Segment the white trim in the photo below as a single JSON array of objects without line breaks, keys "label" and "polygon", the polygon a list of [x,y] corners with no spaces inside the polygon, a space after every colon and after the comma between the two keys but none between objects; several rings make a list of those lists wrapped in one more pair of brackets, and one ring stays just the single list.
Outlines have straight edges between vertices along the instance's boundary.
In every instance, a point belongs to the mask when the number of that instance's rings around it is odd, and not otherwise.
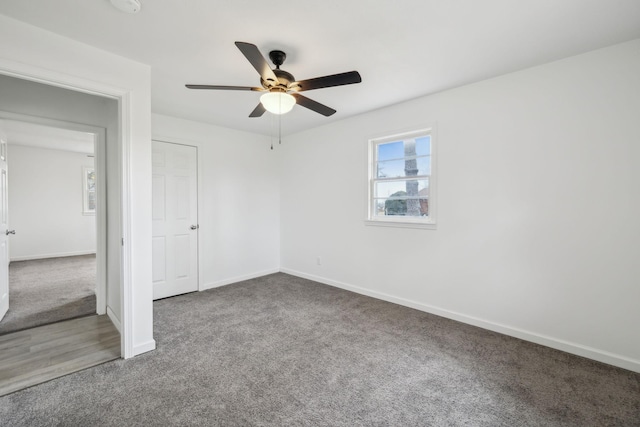
[{"label": "white trim", "polygon": [[27,64],[0,58],[0,73],[45,84],[64,88],[85,93],[114,98],[119,101],[120,123],[119,147],[121,151],[120,161],[122,168],[123,181],[121,185],[123,204],[121,210],[124,242],[123,255],[123,261],[121,269],[122,279],[121,283],[122,313],[122,337],[121,348],[122,356],[126,358],[136,355],[133,348],[133,316],[131,266],[131,248],[130,244],[131,228],[130,198],[129,185],[130,168],[131,112],[131,91],[75,76]]},{"label": "white trim", "polygon": [[107,241],[108,237],[107,220],[107,201],[106,168],[107,164],[106,159],[106,129],[101,127],[99,132],[94,134],[94,167],[96,174],[96,178],[97,208],[95,213],[96,229],[96,276],[97,280],[96,295],[97,314],[101,315],[106,313],[107,301]]},{"label": "white trim", "polygon": [[393,227],[398,228],[411,228],[437,230],[437,224],[429,222],[423,221],[411,221],[405,218],[404,220],[390,219],[368,219],[364,220],[365,225],[371,226]]},{"label": "white trim", "polygon": [[220,287],[239,282],[277,273],[282,270],[275,268],[252,273],[245,275],[235,277],[214,282],[215,283],[206,284],[199,290],[202,291],[215,288]]},{"label": "white trim", "polygon": [[314,275],[285,268],[281,268],[281,272],[339,288],[422,311],[510,336],[587,358],[640,373],[640,361],[598,349],[517,328],[429,305],[356,286]]},{"label": "white trim", "polygon": [[93,134],[94,142],[94,168],[97,175],[97,203],[98,208],[95,213],[96,219],[96,250],[88,251],[17,257],[10,259],[13,261],[50,258],[81,255],[96,253],[96,314],[105,314],[106,310],[107,289],[106,266],[107,259],[106,196],[106,128],[80,123],[4,111],[0,110],[0,119],[17,121],[69,130],[89,133]]},{"label": "white trim", "polygon": [[121,344],[122,357],[126,359],[139,354],[134,348],[133,332],[133,297],[131,257],[132,250],[131,239],[132,234],[131,227],[131,194],[129,190],[131,179],[131,123],[131,93],[124,93],[120,99],[119,117],[121,134],[120,154],[121,180],[121,204],[122,224],[121,278],[122,287],[121,292],[121,305],[122,309],[121,318],[122,325]]},{"label": "white trim", "polygon": [[[369,137],[366,142],[367,176],[367,192],[365,216],[364,224],[370,226],[429,229],[433,230],[437,229],[437,144],[437,122],[427,125],[417,126],[401,130],[390,131],[381,136],[382,132],[375,136]],[[428,177],[429,183],[429,208],[428,217],[413,217],[395,216],[381,217],[373,215],[374,205],[373,200],[375,181],[405,181],[408,177],[401,177],[385,179],[374,179],[375,159],[377,150],[373,148],[381,144],[401,140],[409,139],[425,135],[430,135],[430,173]],[[421,175],[414,178],[419,180]]]},{"label": "white trim", "polygon": [[23,261],[43,259],[54,258],[66,257],[96,254],[96,250],[90,250],[88,251],[80,251],[60,253],[42,254],[37,255],[19,256],[10,258],[10,262],[17,261]]},{"label": "white trim", "polygon": [[120,334],[121,332],[121,324],[119,320],[113,311],[110,306],[107,306],[106,313],[112,322],[114,326],[118,331]]},{"label": "white trim", "polygon": [[153,339],[146,342],[137,345],[132,349],[134,354],[134,355],[138,355],[144,353],[155,350],[156,348],[156,343]]},{"label": "white trim", "polygon": [[[83,202],[82,211],[82,215],[87,215],[96,216],[96,209],[94,208],[93,210],[89,209],[89,189],[88,187],[89,181],[87,177],[90,171],[95,173],[97,178],[97,173],[96,169],[94,164],[94,166],[82,166],[82,194]],[[96,188],[97,186],[97,179],[96,181]],[[94,151],[95,154],[95,148]]]},{"label": "white trim", "polygon": [[31,65],[0,58],[0,74],[41,83],[47,85],[68,89],[77,92],[118,99],[124,94],[130,93],[123,89],[78,77]]}]

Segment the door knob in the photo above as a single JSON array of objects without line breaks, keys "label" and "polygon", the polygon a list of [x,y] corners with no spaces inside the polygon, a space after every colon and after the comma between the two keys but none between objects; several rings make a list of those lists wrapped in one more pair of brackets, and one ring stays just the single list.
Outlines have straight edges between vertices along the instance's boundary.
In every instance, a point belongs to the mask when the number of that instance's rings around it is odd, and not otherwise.
[{"label": "door knob", "polygon": [[15,230],[6,230],[5,234],[7,235],[11,234],[15,235],[16,234]]},{"label": "door knob", "polygon": [[191,225],[190,228],[191,230],[195,230],[199,228],[199,225]]}]

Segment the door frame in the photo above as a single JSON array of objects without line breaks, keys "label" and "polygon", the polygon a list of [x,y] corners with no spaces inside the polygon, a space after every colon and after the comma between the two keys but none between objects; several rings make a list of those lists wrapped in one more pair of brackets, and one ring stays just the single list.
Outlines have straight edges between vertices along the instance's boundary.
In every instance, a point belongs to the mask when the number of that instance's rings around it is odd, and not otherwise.
[{"label": "door frame", "polygon": [[[106,244],[107,236],[106,217],[107,213],[106,204],[106,128],[40,117],[8,112],[0,110],[0,120],[10,120],[88,133],[93,134],[94,144],[94,166],[96,173],[96,195],[97,199],[96,220],[96,313],[100,315],[107,313],[107,293],[106,288],[107,280],[106,276],[107,250]],[[10,166],[9,158],[7,159],[8,169]]]},{"label": "door frame", "polygon": [[198,291],[204,291],[202,279],[203,275],[203,264],[201,261],[201,255],[203,252],[203,242],[201,230],[202,229],[201,222],[204,217],[202,211],[202,203],[199,202],[203,199],[203,175],[202,177],[203,170],[200,153],[201,149],[201,144],[193,141],[177,140],[173,138],[152,135],[152,141],[164,143],[194,147],[196,148],[197,181],[196,185],[197,189],[196,195],[197,201],[198,234],[197,256],[198,270],[197,279]]},{"label": "door frame", "polygon": [[8,180],[7,159],[8,147],[7,138],[0,120],[0,176],[1,180],[0,185],[0,218],[0,224],[6,227],[4,235],[0,234],[0,246],[1,250],[0,263],[1,268],[0,275],[0,321],[2,321],[8,312],[10,303],[9,292],[9,233],[10,235],[8,216]]},{"label": "door frame", "polygon": [[120,216],[121,224],[120,237],[122,242],[120,280],[121,317],[120,321],[121,329],[121,357],[128,358],[135,356],[137,351],[142,352],[155,348],[155,343],[149,344],[142,349],[135,349],[133,340],[134,330],[133,296],[131,255],[132,251],[132,232],[131,207],[132,203],[130,189],[132,172],[131,168],[132,108],[132,91],[91,80],[23,63],[0,59],[0,74],[98,96],[114,99],[118,102],[118,119],[119,123],[118,140],[119,167],[120,173],[120,191],[121,205]]}]

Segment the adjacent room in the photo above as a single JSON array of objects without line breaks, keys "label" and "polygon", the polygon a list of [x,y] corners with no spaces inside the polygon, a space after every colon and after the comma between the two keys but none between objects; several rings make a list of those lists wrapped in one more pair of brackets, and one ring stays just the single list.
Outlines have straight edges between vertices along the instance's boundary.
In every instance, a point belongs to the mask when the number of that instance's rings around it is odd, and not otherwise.
[{"label": "adjacent room", "polygon": [[[498,1],[444,1],[305,3],[277,0],[272,4],[126,0],[35,0],[28,2],[0,1],[0,132],[1,189],[8,183],[8,192],[0,194],[0,311],[7,321],[15,303],[7,266],[56,253],[87,261],[95,247],[96,282],[105,281],[91,303],[119,353],[93,367],[65,360],[66,335],[38,331],[39,342],[9,333],[0,335],[0,382],[20,373],[15,361],[42,351],[44,368],[57,372],[56,362],[76,369],[0,394],[0,419],[11,425],[428,425],[529,426],[640,425],[640,271],[639,256],[640,174],[634,160],[640,157],[640,2],[634,0]],[[57,121],[101,137],[96,153],[38,147],[17,142],[14,120],[25,117],[41,125]],[[58,156],[75,156],[70,176],[79,181],[73,211],[53,219],[56,197],[19,204],[43,179],[56,186],[49,167]],[[70,247],[58,250],[18,240],[35,210],[55,227],[65,221],[96,231],[95,241],[57,237]],[[90,194],[92,161],[96,171],[97,196]],[[88,359],[101,352],[90,344],[81,350]],[[56,268],[47,264],[42,275],[53,276]],[[90,226],[92,197],[98,212]]]},{"label": "adjacent room", "polygon": [[96,314],[96,248],[94,139],[92,134],[17,121],[3,120],[3,127],[9,141],[7,157],[11,159],[11,170],[7,188],[11,215],[10,224],[12,233],[9,248],[9,282],[12,308],[0,322],[0,335],[62,320]]}]

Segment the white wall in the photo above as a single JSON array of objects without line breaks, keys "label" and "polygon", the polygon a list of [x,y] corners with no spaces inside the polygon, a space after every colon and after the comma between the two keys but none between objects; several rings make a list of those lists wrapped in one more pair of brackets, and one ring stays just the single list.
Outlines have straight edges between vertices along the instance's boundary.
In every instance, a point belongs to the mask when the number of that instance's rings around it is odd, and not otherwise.
[{"label": "white wall", "polygon": [[279,186],[277,162],[277,153],[269,149],[269,143],[266,137],[205,124],[161,115],[152,114],[152,133],[155,140],[198,146],[199,190],[199,206],[200,290],[206,289],[279,271],[280,246],[279,213]]},{"label": "white wall", "polygon": [[69,122],[84,124],[107,128],[107,107],[109,103],[117,104],[115,100],[73,91],[18,78],[0,74],[0,87],[2,91],[0,98],[0,111]]},{"label": "white wall", "polygon": [[[640,157],[640,40],[638,40],[418,99],[294,135],[283,140],[281,166],[281,267],[285,271],[373,295],[631,369],[640,372],[639,308],[640,175],[637,161]],[[366,226],[366,139],[437,122],[439,186],[438,230],[423,230]],[[316,265],[316,256],[322,256],[322,266]]]},{"label": "white wall", "polygon": [[122,186],[120,162],[121,157],[119,140],[120,130],[118,115],[118,104],[114,102],[107,105],[107,128],[105,153],[107,169],[107,186],[106,190],[107,196],[107,243],[107,278],[108,282],[107,305],[111,310],[115,323],[121,322],[122,302],[121,288],[122,276],[122,250],[121,239],[123,235],[122,229],[121,190]]},{"label": "white wall", "polygon": [[[0,14],[0,73],[24,76],[82,90],[122,98],[122,104],[118,110],[121,137],[117,140],[126,150],[124,157],[129,161],[118,172],[129,179],[122,184],[128,189],[123,209],[126,220],[124,250],[126,281],[124,288],[122,314],[125,357],[129,357],[156,348],[152,335],[153,327],[151,269],[151,164],[150,101],[150,70],[149,66],[126,59],[4,16]],[[58,104],[61,111],[74,107],[70,104]]]},{"label": "white wall", "polygon": [[96,253],[96,226],[95,215],[83,215],[83,167],[94,167],[94,159],[83,153],[8,144],[9,169],[8,190],[8,201],[10,205],[9,227],[18,231],[10,240],[10,257],[11,261]]}]

